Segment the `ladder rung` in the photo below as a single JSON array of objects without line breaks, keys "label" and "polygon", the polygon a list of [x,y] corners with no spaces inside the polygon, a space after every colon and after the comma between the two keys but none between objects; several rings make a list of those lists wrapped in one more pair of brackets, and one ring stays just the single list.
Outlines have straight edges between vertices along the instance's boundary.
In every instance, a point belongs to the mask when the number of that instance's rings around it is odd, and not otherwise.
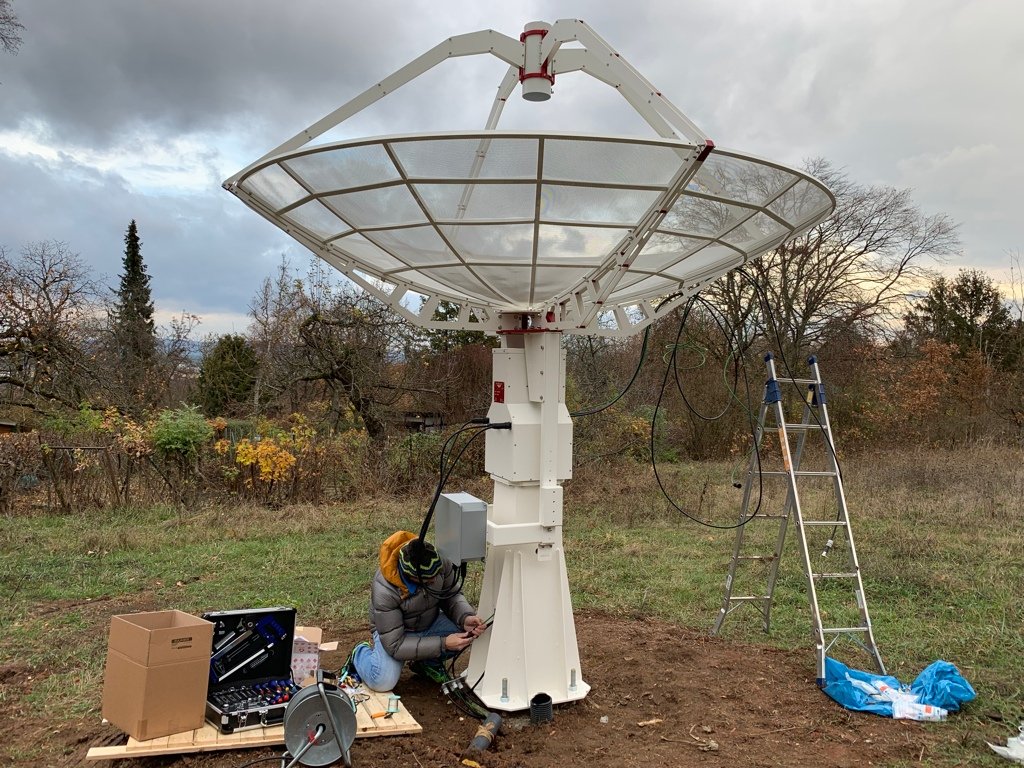
[{"label": "ladder rung", "polygon": [[807,520],[803,521],[803,526],[847,526],[849,521],[831,520],[818,520],[808,521]]},{"label": "ladder rung", "polygon": [[794,423],[787,423],[783,425],[787,431],[797,431],[824,430],[824,426],[814,423],[810,424]]},{"label": "ladder rung", "polygon": [[770,596],[732,596],[729,598],[730,602],[748,602],[770,600]]},{"label": "ladder rung", "polygon": [[865,626],[863,627],[850,627],[828,628],[822,628],[822,633],[838,634],[860,632],[868,632],[870,628]]},{"label": "ladder rung", "polygon": [[809,379],[778,377],[776,380],[781,383],[802,384],[810,385],[819,383],[818,381]]},{"label": "ladder rung", "polygon": [[833,579],[856,578],[858,574],[856,573],[817,573],[812,575],[814,579]]},{"label": "ladder rung", "polygon": [[775,514],[763,513],[759,513],[752,516],[750,516],[754,519],[779,519],[781,520],[788,519],[788,515]]},{"label": "ladder rung", "polygon": [[763,561],[770,561],[775,559],[775,555],[741,555],[736,558],[738,560]]},{"label": "ladder rung", "polygon": [[[832,471],[811,471],[797,470],[792,473],[798,477],[837,477],[837,473]],[[790,472],[777,470],[765,471],[763,470],[759,473],[763,476],[788,476]]]}]

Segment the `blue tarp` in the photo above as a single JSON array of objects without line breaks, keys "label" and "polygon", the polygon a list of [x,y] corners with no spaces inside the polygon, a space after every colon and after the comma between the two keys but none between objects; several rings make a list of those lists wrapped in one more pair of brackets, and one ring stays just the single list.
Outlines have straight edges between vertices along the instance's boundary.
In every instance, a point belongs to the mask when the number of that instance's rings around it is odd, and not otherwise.
[{"label": "blue tarp", "polygon": [[[825,658],[825,693],[843,706],[851,710],[872,712],[881,716],[893,717],[893,701],[886,695],[904,688],[895,677],[874,674],[850,668],[831,658]],[[977,694],[953,664],[939,660],[930,665],[914,680],[909,689],[910,693],[917,695],[919,703],[939,707],[951,712],[957,711],[963,703],[973,700]]]}]

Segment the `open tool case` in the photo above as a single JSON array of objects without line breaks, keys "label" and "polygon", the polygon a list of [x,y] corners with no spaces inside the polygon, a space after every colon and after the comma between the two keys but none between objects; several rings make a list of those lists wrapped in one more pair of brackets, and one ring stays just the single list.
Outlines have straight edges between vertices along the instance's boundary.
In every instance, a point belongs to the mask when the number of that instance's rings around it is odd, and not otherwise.
[{"label": "open tool case", "polygon": [[212,612],[203,614],[203,618],[213,623],[214,627],[205,717],[223,733],[281,723],[289,700],[299,689],[292,679],[291,662],[296,612],[294,608],[275,607],[259,609]]}]

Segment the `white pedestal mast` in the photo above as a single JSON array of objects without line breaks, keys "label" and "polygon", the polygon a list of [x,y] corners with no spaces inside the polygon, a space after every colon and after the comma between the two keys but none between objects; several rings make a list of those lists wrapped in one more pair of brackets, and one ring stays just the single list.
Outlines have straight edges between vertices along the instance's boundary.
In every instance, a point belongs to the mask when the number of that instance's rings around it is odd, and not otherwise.
[{"label": "white pedestal mast", "polygon": [[493,399],[488,415],[492,423],[511,421],[512,430],[491,430],[487,432],[486,469],[494,479],[494,500],[488,511],[486,564],[478,614],[485,619],[493,615],[492,627],[472,645],[467,677],[477,696],[490,708],[507,711],[526,710],[532,697],[539,693],[549,694],[554,704],[581,699],[591,689],[582,679],[562,541],[562,481],[571,477],[572,424],[565,402],[565,363],[560,332],[530,329],[503,333],[503,346],[493,352]]}]

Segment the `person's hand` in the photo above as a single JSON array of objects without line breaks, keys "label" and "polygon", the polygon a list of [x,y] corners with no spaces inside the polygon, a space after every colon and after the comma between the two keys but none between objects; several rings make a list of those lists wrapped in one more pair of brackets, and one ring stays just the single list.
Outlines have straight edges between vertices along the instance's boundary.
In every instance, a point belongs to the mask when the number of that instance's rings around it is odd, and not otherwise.
[{"label": "person's hand", "polygon": [[461,651],[470,645],[475,638],[475,636],[459,633],[455,633],[446,636],[444,640],[444,646],[447,651]]},{"label": "person's hand", "polygon": [[486,626],[482,619],[476,615],[471,615],[464,620],[463,627],[466,633],[474,638],[479,636],[485,631]]}]

